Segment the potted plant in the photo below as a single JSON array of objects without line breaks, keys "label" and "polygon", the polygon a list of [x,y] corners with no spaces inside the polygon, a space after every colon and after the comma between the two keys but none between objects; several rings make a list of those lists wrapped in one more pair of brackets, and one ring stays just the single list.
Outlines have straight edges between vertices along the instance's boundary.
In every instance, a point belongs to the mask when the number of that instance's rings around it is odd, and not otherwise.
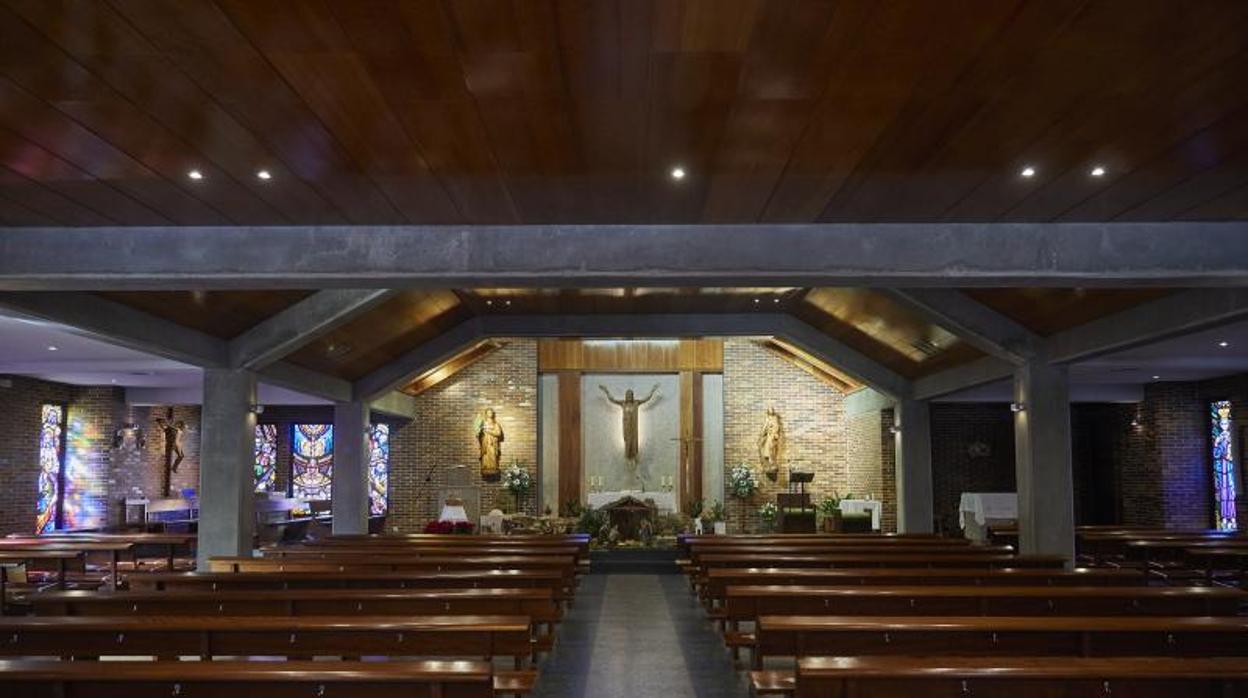
[{"label": "potted plant", "polygon": [[773,502],[766,502],[759,507],[758,511],[760,519],[763,523],[764,531],[769,533],[774,530],[774,524],[778,515],[778,510],[777,505]]},{"label": "potted plant", "polygon": [[832,533],[840,531],[841,527],[841,514],[840,503],[842,498],[834,490],[832,495],[822,500],[819,507],[820,511],[824,516],[823,523],[823,528],[824,532]]},{"label": "potted plant", "polygon": [[725,535],[727,531],[726,527],[725,510],[722,502],[715,500],[710,508],[708,518],[712,523],[715,535]]},{"label": "potted plant", "polygon": [[742,461],[730,469],[728,480],[728,487],[730,494],[740,502],[741,529],[744,530],[745,508],[747,501],[752,498],[759,488],[759,483],[752,468]]},{"label": "potted plant", "polygon": [[703,500],[699,499],[693,499],[686,505],[686,510],[693,523],[693,531],[696,533],[702,533],[704,524],[702,519],[703,505]]},{"label": "potted plant", "polygon": [[517,513],[522,513],[522,499],[532,487],[533,483],[532,476],[518,461],[514,461],[501,471],[501,481],[503,485],[512,495],[515,501],[515,508]]}]

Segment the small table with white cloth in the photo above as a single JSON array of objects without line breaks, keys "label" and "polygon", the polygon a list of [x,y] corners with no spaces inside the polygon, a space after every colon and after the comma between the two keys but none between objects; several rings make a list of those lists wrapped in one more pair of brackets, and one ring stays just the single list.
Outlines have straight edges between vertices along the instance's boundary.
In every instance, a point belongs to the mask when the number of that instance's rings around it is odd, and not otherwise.
[{"label": "small table with white cloth", "polygon": [[873,531],[877,531],[881,530],[882,507],[882,501],[871,499],[840,499],[840,509],[843,514],[859,514],[870,512],[871,516],[871,526]]},{"label": "small table with white cloth", "polygon": [[1013,493],[986,493],[964,492],[961,496],[959,507],[959,522],[966,538],[976,541],[987,541],[988,528],[1016,523],[1018,515],[1017,495]]}]

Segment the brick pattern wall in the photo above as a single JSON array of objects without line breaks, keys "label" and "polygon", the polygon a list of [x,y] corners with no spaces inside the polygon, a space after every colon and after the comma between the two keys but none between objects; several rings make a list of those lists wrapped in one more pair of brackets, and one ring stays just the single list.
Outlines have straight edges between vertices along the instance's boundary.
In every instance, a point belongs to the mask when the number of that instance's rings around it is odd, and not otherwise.
[{"label": "brick pattern wall", "polygon": [[[881,411],[872,411],[846,418],[846,489],[838,491],[841,496],[852,494],[859,499],[870,494],[883,502],[884,488],[882,472],[883,443]],[[881,525],[885,525],[882,518]]]},{"label": "brick pattern wall", "polygon": [[122,514],[118,508],[124,498],[160,498],[164,496],[161,488],[165,461],[165,438],[155,419],[170,419],[174,422],[184,421],[188,428],[181,438],[185,457],[177,471],[171,475],[171,496],[178,497],[183,489],[199,489],[200,455],[200,407],[196,405],[166,406],[120,406],[119,418],[114,422],[114,430],[126,423],[137,424],[145,434],[145,447],[139,450],[131,442],[112,452],[115,469],[109,490],[110,502],[114,509],[114,515],[109,518],[113,522],[120,521]]},{"label": "brick pattern wall", "polygon": [[41,405],[45,403],[70,403],[73,398],[73,387],[18,377],[6,377],[0,387],[0,534],[18,533],[29,534],[33,532],[35,521],[35,508],[39,468],[38,461],[38,445]]},{"label": "brick pattern wall", "polygon": [[[958,531],[957,513],[961,492],[1015,492],[1015,451],[1012,413],[1007,404],[951,403],[933,403],[931,407],[932,455],[934,514],[941,528],[954,532]],[[976,443],[986,444],[988,455],[973,455],[971,446]]]},{"label": "brick pattern wall", "polygon": [[[502,462],[504,466],[516,459],[530,470],[537,484],[537,348],[534,340],[512,340],[505,346],[418,397],[416,419],[393,432],[391,439],[391,508],[387,523],[388,531],[419,532],[429,520],[437,516],[442,503],[433,501],[438,491],[445,486],[447,469],[456,465],[467,465],[472,475],[471,484],[481,487],[481,510],[486,512],[495,507],[512,510],[512,496],[497,483],[481,482],[476,438],[473,429],[474,418],[482,408],[494,408],[506,434],[502,448]],[[535,486],[523,506],[527,512],[537,514],[537,492]],[[432,465],[432,482],[427,487],[423,478]]]},{"label": "brick pattern wall", "polygon": [[[783,418],[787,443],[783,459],[796,470],[814,470],[813,499],[817,502],[832,490],[862,492],[882,489],[878,473],[869,481],[856,479],[862,471],[850,469],[847,443],[849,429],[844,415],[843,394],[748,339],[728,339],[724,345],[724,459],[726,471],[742,461],[755,468],[762,487],[745,509],[745,529],[756,530],[760,524],[756,510],[762,503],[775,500],[775,494],[784,489],[777,483],[772,483],[762,475],[757,453],[757,441],[767,407],[774,406]],[[726,505],[730,531],[741,530],[742,503],[729,496]]]},{"label": "brick pattern wall", "polygon": [[1211,473],[1208,428],[1208,399],[1199,383],[1157,383],[1146,386],[1144,402],[1140,406],[1141,427],[1124,438],[1120,464],[1120,484],[1124,524],[1160,525],[1172,528],[1204,528],[1211,525]]}]

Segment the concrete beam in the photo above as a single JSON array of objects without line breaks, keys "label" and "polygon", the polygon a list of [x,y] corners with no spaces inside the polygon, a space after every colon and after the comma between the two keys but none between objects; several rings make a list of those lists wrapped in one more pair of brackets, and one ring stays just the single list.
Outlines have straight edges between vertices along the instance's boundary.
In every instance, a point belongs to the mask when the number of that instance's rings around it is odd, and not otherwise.
[{"label": "concrete beam", "polygon": [[890,296],[917,311],[930,321],[946,329],[986,353],[1002,358],[1015,364],[1022,364],[1040,353],[1041,338],[1010,318],[954,289],[886,289]]},{"label": "concrete beam", "polygon": [[416,417],[416,397],[394,390],[370,402],[370,409],[375,412],[394,417],[410,420]]},{"label": "concrete beam", "polygon": [[864,388],[846,396],[844,403],[845,417],[852,417],[871,412],[878,412],[885,409],[892,409],[896,403],[896,399],[890,396],[870,388]]},{"label": "concrete beam", "polygon": [[331,491],[331,503],[333,516],[332,531],[334,535],[355,535],[367,533],[370,508],[368,476],[368,445],[369,405],[363,402],[335,403],[334,410],[334,424],[333,485]]},{"label": "concrete beam", "polygon": [[229,342],[230,363],[232,367],[256,370],[273,363],[374,306],[393,294],[389,289],[332,289],[315,293],[269,318]]},{"label": "concrete beam", "polygon": [[1230,289],[1196,289],[1173,294],[1053,335],[1045,342],[1045,351],[1051,362],[1062,363],[1083,361],[1106,354],[1130,349],[1221,325],[1248,317],[1248,288]]},{"label": "concrete beam", "polygon": [[913,396],[917,399],[928,400],[959,391],[984,385],[1008,378],[1012,375],[1013,367],[1010,362],[994,356],[988,356],[914,380]]},{"label": "concrete beam", "polygon": [[104,298],[88,293],[0,293],[0,306],[24,316],[65,326],[69,330],[90,338],[195,366],[206,367],[225,367],[228,363],[227,344],[222,340]]},{"label": "concrete beam", "polygon": [[665,314],[643,315],[621,314],[561,315],[491,315],[474,318],[416,348],[395,362],[355,382],[356,399],[370,400],[400,386],[414,377],[439,365],[474,343],[492,337],[640,337],[737,336],[776,336],[831,364],[880,391],[899,396],[910,394],[909,381],[863,354],[794,317],[779,313],[751,314]]},{"label": "concrete beam", "polygon": [[1032,285],[1083,286],[1238,286],[1248,274],[1248,222],[1177,223],[952,223],[688,225],[440,226],[0,228],[0,290],[295,288],[518,286],[1009,286]]}]

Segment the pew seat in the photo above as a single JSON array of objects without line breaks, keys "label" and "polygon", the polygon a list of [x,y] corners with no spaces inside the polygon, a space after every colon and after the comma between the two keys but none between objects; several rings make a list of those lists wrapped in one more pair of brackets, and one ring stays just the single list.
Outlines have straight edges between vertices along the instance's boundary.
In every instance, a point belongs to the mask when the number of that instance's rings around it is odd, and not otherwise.
[{"label": "pew seat", "polygon": [[898,696],[962,696],[970,698],[1050,698],[1054,696],[1114,698],[1219,698],[1248,695],[1248,660],[1240,658],[1159,658],[1155,657],[1065,658],[1058,662],[1049,657],[1002,657],[989,660],[970,657],[808,657],[799,661],[796,673],[796,698],[894,698]]},{"label": "pew seat", "polygon": [[750,690],[753,696],[793,696],[796,690],[796,677],[794,672],[789,670],[754,670],[749,673]]},{"label": "pew seat", "polygon": [[518,697],[531,695],[537,680],[538,674],[536,670],[520,670],[516,671],[495,672],[493,679],[493,690],[495,696],[513,696]]},{"label": "pew seat", "polygon": [[142,698],[177,696],[192,698],[234,698],[263,695],[267,698],[309,698],[315,696],[368,696],[374,698],[489,698],[495,694],[491,664],[480,661],[439,661],[329,662],[295,661],[279,663],[248,661],[186,662],[71,662],[40,660],[0,660],[0,694],[8,698],[47,698],[51,696],[72,696],[76,698]]}]

